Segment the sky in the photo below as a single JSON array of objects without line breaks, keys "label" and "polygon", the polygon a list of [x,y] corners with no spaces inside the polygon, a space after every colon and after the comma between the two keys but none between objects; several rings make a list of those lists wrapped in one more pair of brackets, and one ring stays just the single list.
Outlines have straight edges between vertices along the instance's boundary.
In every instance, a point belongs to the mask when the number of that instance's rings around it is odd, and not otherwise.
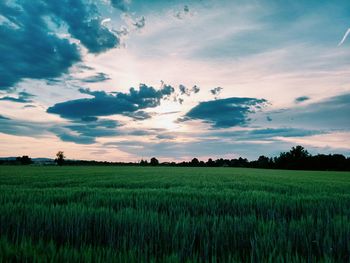
[{"label": "sky", "polygon": [[54,158],[57,151],[63,151],[69,159],[117,161],[137,161],[155,156],[162,161],[219,158],[236,158],[241,156],[253,160],[261,155],[274,156],[296,145],[302,145],[312,153],[340,153],[350,157],[350,15],[350,1],[344,0],[243,0],[146,1],[136,0],[5,0],[0,2],[0,157],[25,155]]}]

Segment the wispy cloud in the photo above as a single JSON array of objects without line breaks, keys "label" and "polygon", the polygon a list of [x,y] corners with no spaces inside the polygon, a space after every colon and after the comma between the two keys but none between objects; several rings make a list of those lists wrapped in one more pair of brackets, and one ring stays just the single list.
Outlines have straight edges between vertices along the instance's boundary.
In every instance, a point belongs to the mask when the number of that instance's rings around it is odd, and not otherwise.
[{"label": "wispy cloud", "polygon": [[342,39],[339,43],[338,46],[340,46],[345,42],[347,38],[350,33],[350,27],[345,33]]},{"label": "wispy cloud", "polygon": [[100,72],[95,75],[86,77],[80,80],[83,82],[90,83],[99,83],[105,81],[110,80],[110,78],[107,74]]},{"label": "wispy cloud", "polygon": [[0,98],[0,101],[8,101],[20,103],[28,103],[33,102],[32,98],[36,97],[35,96],[31,94],[24,91],[18,93],[18,97],[6,96]]}]

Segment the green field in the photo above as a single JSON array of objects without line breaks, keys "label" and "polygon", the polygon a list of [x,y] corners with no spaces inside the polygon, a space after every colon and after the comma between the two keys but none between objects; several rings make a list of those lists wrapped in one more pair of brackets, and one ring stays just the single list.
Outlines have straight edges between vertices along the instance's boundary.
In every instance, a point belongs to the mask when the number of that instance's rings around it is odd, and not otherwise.
[{"label": "green field", "polygon": [[315,172],[225,168],[124,167],[68,167],[0,166],[0,262],[243,262],[350,262],[350,172]]}]

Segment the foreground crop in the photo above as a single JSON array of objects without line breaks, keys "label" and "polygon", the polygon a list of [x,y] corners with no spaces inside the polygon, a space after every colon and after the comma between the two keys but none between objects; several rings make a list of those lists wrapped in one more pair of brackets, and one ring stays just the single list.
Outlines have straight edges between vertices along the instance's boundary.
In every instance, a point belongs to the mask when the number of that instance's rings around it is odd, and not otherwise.
[{"label": "foreground crop", "polygon": [[315,172],[220,168],[120,167],[25,167],[2,166],[0,172],[0,261],[69,262],[231,262],[237,261],[306,262],[324,261],[329,262],[350,261],[350,174],[338,172]]}]

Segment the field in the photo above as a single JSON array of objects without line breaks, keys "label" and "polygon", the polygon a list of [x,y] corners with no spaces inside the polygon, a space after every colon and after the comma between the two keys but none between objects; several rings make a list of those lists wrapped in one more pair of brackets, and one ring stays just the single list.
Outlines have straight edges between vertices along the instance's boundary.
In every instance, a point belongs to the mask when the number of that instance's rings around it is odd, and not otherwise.
[{"label": "field", "polygon": [[193,262],[350,262],[350,173],[340,172],[315,172],[225,168],[122,167],[74,167],[0,166],[0,262]]}]

